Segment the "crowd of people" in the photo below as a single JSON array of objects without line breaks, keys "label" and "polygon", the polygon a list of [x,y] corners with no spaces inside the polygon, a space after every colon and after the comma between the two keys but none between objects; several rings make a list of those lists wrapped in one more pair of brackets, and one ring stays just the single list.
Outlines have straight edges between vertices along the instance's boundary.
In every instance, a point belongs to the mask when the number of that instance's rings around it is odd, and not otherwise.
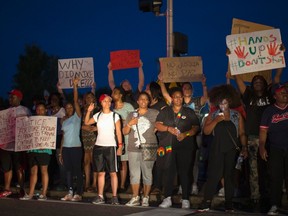
[{"label": "crowd of people", "polygon": [[[112,191],[111,204],[118,205],[118,193],[125,192],[129,182],[132,192],[132,198],[125,205],[130,206],[149,206],[149,196],[151,192],[163,192],[164,198],[158,207],[165,208],[171,207],[176,185],[182,197],[182,208],[190,209],[190,194],[198,195],[200,185],[199,181],[199,161],[200,155],[207,154],[205,161],[205,182],[203,202],[199,207],[199,211],[210,210],[213,197],[219,189],[224,192],[225,202],[225,211],[233,212],[233,197],[240,194],[234,192],[239,190],[239,165],[235,168],[236,162],[247,161],[248,173],[240,172],[241,178],[245,177],[249,185],[249,194],[253,208],[259,208],[259,203],[269,207],[268,214],[276,215],[281,204],[283,182],[288,179],[288,145],[285,133],[288,128],[288,85],[280,84],[282,69],[278,69],[272,83],[268,83],[261,74],[253,77],[250,87],[246,85],[239,75],[234,76],[238,89],[229,84],[215,86],[208,91],[205,75],[202,80],[203,94],[194,98],[193,85],[189,82],[182,83],[177,87],[168,89],[160,75],[158,81],[149,83],[143,92],[144,82],[143,64],[140,60],[138,87],[134,93],[128,80],[124,80],[119,87],[115,85],[110,62],[108,66],[108,78],[111,94],[102,94],[97,100],[95,96],[95,85],[80,101],[77,89],[79,78],[73,78],[73,102],[63,101],[66,96],[58,84],[58,92],[50,94],[46,91],[43,100],[36,104],[31,111],[20,104],[24,94],[18,90],[12,90],[9,94],[10,107],[16,107],[16,117],[33,115],[57,117],[56,149],[41,149],[24,152],[15,152],[8,146],[0,150],[0,160],[4,186],[0,197],[6,197],[11,195],[12,172],[17,173],[17,180],[21,193],[20,200],[29,200],[33,198],[38,178],[38,168],[41,172],[41,193],[37,200],[47,200],[47,189],[57,186],[68,192],[61,200],[80,202],[85,191],[95,193],[93,204],[105,204],[105,185],[110,184]],[[24,186],[26,169],[30,175],[28,191]],[[202,111],[207,105],[209,108],[207,114]],[[146,152],[150,154],[147,159]]]}]

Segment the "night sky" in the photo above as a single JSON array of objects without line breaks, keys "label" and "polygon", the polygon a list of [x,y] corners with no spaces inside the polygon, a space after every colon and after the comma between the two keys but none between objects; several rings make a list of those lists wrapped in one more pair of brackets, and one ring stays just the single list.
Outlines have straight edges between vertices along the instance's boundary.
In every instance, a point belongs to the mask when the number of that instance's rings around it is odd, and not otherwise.
[{"label": "night sky", "polygon": [[[157,59],[166,56],[166,20],[165,16],[157,17],[152,13],[144,13],[138,9],[138,0],[108,0],[104,1],[86,0],[72,0],[68,1],[60,0],[45,1],[41,0],[13,0],[9,1],[1,1],[0,12],[0,96],[6,98],[8,92],[13,84],[13,77],[15,73],[19,55],[24,53],[25,45],[35,44],[48,54],[58,56],[62,59],[73,58],[93,57],[94,61],[95,80],[98,88],[108,86],[107,77],[107,66],[111,51],[130,49],[139,49],[145,75],[145,84],[157,79],[158,67]],[[174,31],[186,34],[189,41],[188,56],[201,56],[203,61],[203,69],[207,79],[208,87],[227,82],[225,76],[227,69],[228,59],[225,54],[226,47],[225,38],[231,31],[232,19],[236,18],[280,28],[283,43],[288,47],[288,15],[286,6],[286,0],[273,1],[263,0],[222,1],[206,0],[197,1],[191,0],[174,0],[174,14],[173,21]],[[138,75],[137,69],[114,71],[116,85],[119,85],[120,81],[126,78],[130,80],[135,89],[137,85]],[[195,83],[195,95],[201,95],[200,83]],[[284,69],[282,81],[288,81],[287,69]],[[162,12],[166,12],[166,1],[163,0]]]}]

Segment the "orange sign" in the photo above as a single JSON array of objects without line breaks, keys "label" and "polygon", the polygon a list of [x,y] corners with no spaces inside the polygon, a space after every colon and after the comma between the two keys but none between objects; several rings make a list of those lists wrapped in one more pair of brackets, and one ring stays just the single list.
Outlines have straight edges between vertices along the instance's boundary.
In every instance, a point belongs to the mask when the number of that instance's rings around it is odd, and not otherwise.
[{"label": "orange sign", "polygon": [[126,69],[129,68],[139,68],[140,66],[140,51],[138,50],[119,50],[121,51],[116,51],[110,52],[110,59],[112,70]]}]

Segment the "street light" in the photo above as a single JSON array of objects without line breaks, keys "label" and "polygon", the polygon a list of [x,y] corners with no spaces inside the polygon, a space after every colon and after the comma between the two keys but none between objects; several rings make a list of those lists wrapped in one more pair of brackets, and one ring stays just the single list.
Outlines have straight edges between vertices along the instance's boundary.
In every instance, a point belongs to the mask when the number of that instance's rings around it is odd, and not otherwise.
[{"label": "street light", "polygon": [[162,4],[162,0],[139,0],[139,9],[144,12],[152,12],[157,16],[161,16],[166,15],[166,43],[167,57],[173,57],[173,0],[167,0],[167,9],[165,14],[160,13],[160,11]]}]

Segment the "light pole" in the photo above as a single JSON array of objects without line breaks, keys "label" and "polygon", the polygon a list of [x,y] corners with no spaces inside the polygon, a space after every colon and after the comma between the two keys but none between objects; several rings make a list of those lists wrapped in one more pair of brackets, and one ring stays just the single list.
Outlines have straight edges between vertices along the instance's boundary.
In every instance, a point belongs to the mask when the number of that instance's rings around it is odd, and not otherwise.
[{"label": "light pole", "polygon": [[167,57],[173,57],[173,0],[167,0],[166,18],[166,43]]}]

